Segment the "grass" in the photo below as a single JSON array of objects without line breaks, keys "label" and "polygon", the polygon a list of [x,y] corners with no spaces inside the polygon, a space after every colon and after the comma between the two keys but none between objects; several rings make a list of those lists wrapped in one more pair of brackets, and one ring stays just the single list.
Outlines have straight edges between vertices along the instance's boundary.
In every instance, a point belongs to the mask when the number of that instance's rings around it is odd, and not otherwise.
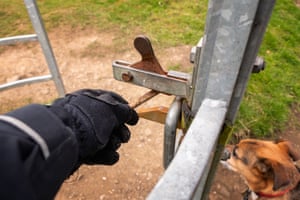
[{"label": "grass", "polygon": [[300,9],[296,7],[293,1],[277,1],[276,5],[262,45],[260,49],[260,53],[266,61],[267,65],[267,69],[263,72],[252,76],[240,110],[240,115],[237,122],[238,125],[244,124],[257,136],[272,136],[276,133],[284,130],[287,121],[290,115],[292,104],[299,105],[300,99],[300,43]]},{"label": "grass", "polygon": [[[184,44],[195,45],[203,34],[207,5],[208,0],[195,0],[186,1],[174,0],[78,0],[37,0],[45,24],[48,31],[55,31],[56,28],[65,26],[86,29],[95,29],[99,31],[108,30],[117,30],[120,34],[125,36],[138,33],[146,33],[154,43],[162,48]],[[259,54],[267,61],[267,69],[261,73],[252,75],[236,123],[236,130],[246,129],[260,137],[271,136],[278,132],[283,130],[289,117],[292,105],[300,105],[300,11],[291,0],[282,0],[277,2]],[[0,37],[32,32],[23,2],[18,0],[0,0]],[[179,66],[171,66],[171,68],[178,70]]]},{"label": "grass", "polygon": [[[194,44],[203,33],[205,16],[206,14],[207,0],[201,2],[194,0],[188,1],[148,0],[143,1],[139,0],[124,0],[120,1],[112,0],[52,0],[50,1],[38,1],[39,8],[46,26],[47,30],[51,30],[61,26],[67,25],[72,27],[95,28],[99,31],[118,28],[121,33],[126,34],[133,32],[147,33],[154,41],[167,46],[181,44]],[[16,0],[1,0],[0,5],[5,8],[0,13],[1,27],[3,22],[4,29],[0,29],[0,36],[13,35],[30,31],[32,27],[23,25],[28,23],[27,13],[22,1]]]}]

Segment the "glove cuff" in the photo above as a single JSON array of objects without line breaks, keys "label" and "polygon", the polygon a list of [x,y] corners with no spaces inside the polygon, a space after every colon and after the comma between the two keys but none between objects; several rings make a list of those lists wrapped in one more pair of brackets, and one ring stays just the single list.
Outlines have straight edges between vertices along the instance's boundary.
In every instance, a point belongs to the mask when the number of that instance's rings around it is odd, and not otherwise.
[{"label": "glove cuff", "polygon": [[51,105],[53,106],[48,106],[46,107],[59,118],[66,126],[71,128],[72,120],[72,115],[64,109],[62,107]]}]

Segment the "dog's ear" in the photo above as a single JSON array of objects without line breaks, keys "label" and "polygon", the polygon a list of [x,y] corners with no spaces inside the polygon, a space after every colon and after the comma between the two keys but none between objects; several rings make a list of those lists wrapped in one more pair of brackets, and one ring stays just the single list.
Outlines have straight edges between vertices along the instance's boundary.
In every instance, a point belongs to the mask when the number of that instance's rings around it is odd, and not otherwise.
[{"label": "dog's ear", "polygon": [[295,173],[295,168],[288,167],[278,162],[274,161],[269,161],[272,169],[273,171],[273,183],[274,181],[273,190],[275,191],[282,187],[289,185],[291,183],[290,180],[292,177],[289,176],[293,173]]},{"label": "dog's ear", "polygon": [[289,175],[291,170],[289,169],[287,169],[287,167],[280,163],[279,162],[267,159],[260,159],[255,163],[255,167],[264,177],[273,179],[273,190],[275,191],[282,187],[286,186],[290,184],[290,177]]},{"label": "dog's ear", "polygon": [[293,145],[293,144],[288,141],[282,140],[278,140],[276,143],[289,154],[290,157],[295,161],[296,161],[300,160],[300,154]]}]

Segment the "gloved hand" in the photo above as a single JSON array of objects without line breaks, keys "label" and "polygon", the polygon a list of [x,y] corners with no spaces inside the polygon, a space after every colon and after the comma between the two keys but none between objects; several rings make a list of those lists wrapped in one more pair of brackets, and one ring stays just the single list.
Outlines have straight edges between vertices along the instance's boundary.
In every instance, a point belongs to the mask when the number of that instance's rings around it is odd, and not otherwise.
[{"label": "gloved hand", "polygon": [[109,91],[99,90],[83,89],[67,95],[63,98],[58,99],[49,107],[58,117],[62,119],[65,124],[70,127],[75,134],[77,138],[79,146],[79,164],[85,163],[86,164],[102,164],[111,165],[115,163],[119,160],[119,155],[116,151],[122,143],[128,142],[130,138],[130,132],[125,124],[134,125],[138,122],[138,114],[129,106],[127,101],[117,94]]}]

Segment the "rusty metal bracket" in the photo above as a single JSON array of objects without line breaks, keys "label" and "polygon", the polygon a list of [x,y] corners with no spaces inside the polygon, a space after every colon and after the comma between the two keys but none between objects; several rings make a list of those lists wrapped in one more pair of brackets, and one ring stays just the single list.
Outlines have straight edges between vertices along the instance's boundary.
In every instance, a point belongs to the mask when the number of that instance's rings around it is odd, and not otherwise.
[{"label": "rusty metal bracket", "polygon": [[169,94],[177,96],[186,97],[189,95],[189,87],[186,81],[172,77],[151,72],[134,68],[129,65],[131,64],[124,61],[117,60],[113,62],[113,70],[114,78],[121,81],[130,83],[148,88],[162,93]]},{"label": "rusty metal bracket", "polygon": [[154,53],[150,40],[145,36],[137,36],[134,41],[134,46],[141,56],[141,61],[132,64],[128,62],[119,60],[114,61],[112,65],[113,69],[114,79],[126,82],[145,87],[158,92],[173,95],[182,97],[186,97],[190,95],[190,83],[191,75],[186,73],[173,71],[166,72],[161,66],[159,62]]},{"label": "rusty metal bracket", "polygon": [[168,73],[164,71],[154,53],[150,40],[146,36],[140,35],[141,36],[137,36],[134,41],[134,46],[139,53],[140,53],[142,60],[131,65],[131,67],[138,69],[147,71],[163,75],[165,75]]},{"label": "rusty metal bracket", "polygon": [[[141,56],[141,60],[137,62],[132,64],[128,62],[119,60],[114,61],[112,65],[113,67],[113,74],[115,79],[129,83],[145,87],[151,89],[151,90],[142,96],[135,102],[130,105],[132,108],[136,108],[145,102],[156,96],[157,94],[162,93],[170,95],[174,95],[178,97],[185,98],[189,96],[191,92],[190,82],[191,76],[185,73],[175,71],[171,71],[167,72],[163,69],[156,57],[150,41],[146,36],[140,35],[135,38],[134,42],[134,46]],[[169,108],[158,106],[159,107],[145,108],[140,108],[136,109],[140,117],[153,121],[165,124],[169,110]],[[173,123],[175,124],[172,130],[180,127],[177,119],[177,121]],[[171,119],[167,119],[170,121]]]}]

